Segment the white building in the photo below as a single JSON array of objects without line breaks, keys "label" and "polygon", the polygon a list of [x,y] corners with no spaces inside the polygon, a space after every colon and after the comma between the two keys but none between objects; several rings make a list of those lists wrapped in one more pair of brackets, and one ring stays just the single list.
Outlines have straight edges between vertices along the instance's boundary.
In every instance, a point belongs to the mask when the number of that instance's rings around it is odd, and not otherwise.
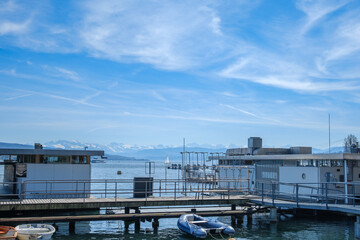
[{"label": "white building", "polygon": [[[271,187],[269,183],[296,183],[308,186],[301,189],[303,194],[314,194],[315,188],[318,194],[325,190],[319,186],[322,183],[329,183],[329,193],[353,193],[360,196],[360,188],[352,189],[352,184],[340,184],[347,182],[360,181],[360,156],[358,146],[353,146],[352,153],[312,154],[312,147],[272,148],[262,148],[262,138],[249,138],[248,144],[248,148],[243,148],[227,149],[225,156],[215,156],[209,157],[213,160],[218,160],[220,187],[226,188],[226,185],[221,185],[221,180],[241,179],[242,185],[231,187],[237,190],[239,186],[243,189],[247,189],[251,191],[263,188],[267,191]],[[281,193],[294,192],[294,185],[278,184],[276,191]]]},{"label": "white building", "polygon": [[2,194],[7,193],[9,197],[34,198],[58,198],[81,197],[88,196],[90,191],[91,169],[90,156],[103,156],[105,151],[77,150],[65,150],[45,149],[39,144],[35,144],[35,149],[0,149],[0,154],[4,160],[4,177],[3,184],[6,188],[2,190]]}]

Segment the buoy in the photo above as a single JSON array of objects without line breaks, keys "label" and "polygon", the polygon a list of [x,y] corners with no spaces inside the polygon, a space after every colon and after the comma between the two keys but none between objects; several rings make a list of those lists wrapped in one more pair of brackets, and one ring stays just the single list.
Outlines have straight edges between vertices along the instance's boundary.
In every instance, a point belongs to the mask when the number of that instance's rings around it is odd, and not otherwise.
[{"label": "buoy", "polygon": [[120,171],[117,171],[117,174],[120,175],[122,174],[122,171],[118,170]]}]

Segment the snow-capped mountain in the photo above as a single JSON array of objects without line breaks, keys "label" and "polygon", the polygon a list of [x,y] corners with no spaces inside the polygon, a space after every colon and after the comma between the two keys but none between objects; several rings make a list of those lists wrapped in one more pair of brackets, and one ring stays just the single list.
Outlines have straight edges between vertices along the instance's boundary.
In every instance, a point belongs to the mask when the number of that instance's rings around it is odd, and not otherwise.
[{"label": "snow-capped mountain", "polygon": [[[144,158],[151,159],[163,157],[168,155],[172,157],[181,157],[180,152],[183,151],[182,146],[178,146],[150,145],[131,145],[120,143],[101,144],[89,143],[82,143],[78,141],[74,140],[69,141],[65,140],[60,140],[54,141],[47,142],[43,144],[44,148],[71,149],[84,149],[86,146],[88,150],[104,150],[106,154],[111,155],[119,155],[140,158]],[[186,144],[187,151],[219,152],[225,152],[229,146],[217,145],[201,145],[193,143]]]}]

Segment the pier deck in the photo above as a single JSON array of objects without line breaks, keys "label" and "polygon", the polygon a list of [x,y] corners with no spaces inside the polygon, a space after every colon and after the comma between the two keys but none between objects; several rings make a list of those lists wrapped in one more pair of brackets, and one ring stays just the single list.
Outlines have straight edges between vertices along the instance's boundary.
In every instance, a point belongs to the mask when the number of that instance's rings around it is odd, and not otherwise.
[{"label": "pier deck", "polygon": [[274,201],[270,198],[264,198],[263,200],[260,198],[254,198],[250,200],[250,202],[263,206],[280,208],[297,209],[321,210],[326,211],[333,212],[337,212],[341,213],[348,214],[360,215],[360,206],[358,205],[340,204],[339,203],[335,204],[327,203],[329,204],[323,203],[306,202],[302,202],[296,203],[295,201],[274,199]]},{"label": "pier deck", "polygon": [[[92,221],[117,220],[130,221],[134,221],[144,219],[179,218],[182,214],[186,214],[193,213],[190,208],[186,209],[180,209],[176,208],[174,209],[141,209],[141,213],[135,213],[99,214],[92,215],[70,216],[55,216],[33,217],[20,217],[0,218],[0,223],[11,223],[15,224],[24,222],[29,223],[34,222],[38,223],[51,222]],[[247,213],[245,209],[231,210],[231,207],[216,207],[218,208],[213,208],[197,209],[196,213],[202,216],[235,216]]]}]

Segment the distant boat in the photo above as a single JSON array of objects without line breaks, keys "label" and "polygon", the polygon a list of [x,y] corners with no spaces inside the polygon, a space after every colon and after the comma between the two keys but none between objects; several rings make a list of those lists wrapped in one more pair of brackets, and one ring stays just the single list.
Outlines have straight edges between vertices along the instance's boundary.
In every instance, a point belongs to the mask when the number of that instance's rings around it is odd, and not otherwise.
[{"label": "distant boat", "polygon": [[105,160],[104,159],[96,158],[96,157],[92,159],[91,162],[92,163],[105,163]]},{"label": "distant boat", "polygon": [[169,165],[170,163],[168,155],[165,161],[165,165]]},{"label": "distant boat", "polygon": [[233,235],[235,234],[235,230],[230,226],[226,224],[216,221],[212,221],[195,214],[184,214],[186,215],[181,215],[177,223],[179,229],[196,237],[201,238],[205,238],[209,235],[216,234],[222,234]]},{"label": "distant boat", "polygon": [[23,225],[17,225],[15,229],[17,230],[18,234],[18,239],[21,240],[39,239],[44,240],[50,240],[52,236],[55,232],[55,228],[53,226],[46,224],[25,224]]},{"label": "distant boat", "polygon": [[8,226],[0,226],[0,240],[15,240],[17,236],[17,232],[15,228]]}]

